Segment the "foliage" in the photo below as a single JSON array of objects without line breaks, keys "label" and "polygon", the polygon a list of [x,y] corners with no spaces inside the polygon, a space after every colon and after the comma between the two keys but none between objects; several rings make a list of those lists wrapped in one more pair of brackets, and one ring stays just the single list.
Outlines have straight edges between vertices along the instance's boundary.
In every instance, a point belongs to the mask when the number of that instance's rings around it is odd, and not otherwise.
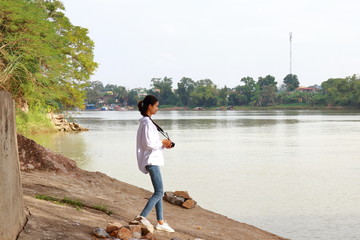
[{"label": "foliage", "polygon": [[180,102],[182,106],[187,106],[191,105],[191,93],[194,91],[195,87],[195,82],[190,78],[183,77],[176,86],[178,87],[176,93],[178,96]]},{"label": "foliage", "polygon": [[0,5],[0,90],[10,91],[19,108],[28,104],[30,111],[38,107],[47,111],[70,107],[82,107],[85,96],[85,91],[90,76],[98,65],[93,60],[93,43],[87,35],[87,29],[72,25],[69,20],[64,14],[64,6],[60,1],[56,0],[49,1],[43,0],[28,1],[24,0],[1,0]]},{"label": "foliage", "polygon": [[286,90],[289,91],[294,91],[295,89],[299,87],[299,81],[297,75],[292,74],[288,74],[284,79],[284,81],[283,81],[286,87]]},{"label": "foliage", "polygon": [[164,77],[163,79],[159,78],[154,78],[151,80],[153,88],[153,90],[157,90],[153,92],[153,95],[157,95],[161,104],[170,105],[176,105],[177,103],[177,98],[175,94],[172,90],[172,83],[173,83],[171,78]]},{"label": "foliage", "polygon": [[56,131],[54,126],[51,121],[47,117],[45,112],[43,111],[38,110],[34,110],[28,113],[23,112],[19,109],[17,109],[16,118],[17,128],[17,132],[21,133],[22,135],[27,136],[31,134],[42,132],[54,132]]},{"label": "foliage", "polygon": [[195,87],[196,86],[194,90],[191,94],[191,102],[192,102],[194,106],[205,107],[217,106],[218,101],[217,96],[217,86],[209,79],[203,79],[205,80],[200,80],[195,83]]},{"label": "foliage", "polygon": [[[152,94],[158,97],[161,101],[161,106],[172,106],[203,107],[210,108],[220,106],[240,106],[244,107],[248,106],[267,107],[275,106],[281,104],[296,106],[302,108],[308,106],[315,106],[338,105],[356,107],[360,107],[360,82],[359,77],[355,75],[342,79],[330,79],[322,84],[323,91],[319,86],[312,87],[309,92],[297,90],[293,91],[287,91],[285,87],[281,91],[277,91],[276,81],[274,77],[268,75],[265,77],[259,77],[259,81],[255,82],[253,78],[249,77],[245,77],[240,80],[241,84],[233,88],[224,87],[219,89],[210,79],[203,79],[196,82],[190,78],[183,78],[177,83],[178,89],[173,92],[172,89],[172,79],[167,77],[163,78],[154,78],[152,81],[152,88],[140,94]],[[113,85],[107,85],[114,93],[114,98],[118,99],[121,97],[128,100],[127,105],[137,105],[137,103],[144,95],[139,95],[138,89],[127,90],[125,87]],[[161,94],[162,91],[170,92],[170,89],[173,94]],[[126,105],[125,101],[118,101],[117,104],[122,104]],[[163,104],[170,101],[173,104]],[[115,89],[122,89],[117,93]],[[97,83],[95,87],[101,85]],[[97,98],[102,96],[98,94]]]}]

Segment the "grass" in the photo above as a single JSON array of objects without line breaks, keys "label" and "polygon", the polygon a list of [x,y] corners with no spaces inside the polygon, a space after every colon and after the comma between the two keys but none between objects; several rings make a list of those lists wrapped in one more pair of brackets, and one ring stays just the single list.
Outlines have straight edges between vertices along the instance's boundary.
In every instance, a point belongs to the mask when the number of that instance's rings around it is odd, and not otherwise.
[{"label": "grass", "polygon": [[16,110],[16,118],[17,132],[25,136],[27,136],[31,134],[37,133],[56,132],[55,127],[51,121],[46,115],[47,114],[39,111],[35,111],[26,113],[20,110]]},{"label": "grass", "polygon": [[38,199],[52,202],[56,204],[66,204],[74,207],[79,210],[83,208],[87,208],[97,210],[106,213],[107,215],[111,215],[112,213],[112,211],[108,210],[106,206],[100,205],[92,205],[94,206],[88,205],[78,200],[72,199],[66,197],[62,198],[58,198],[46,195],[35,195],[35,198]]}]

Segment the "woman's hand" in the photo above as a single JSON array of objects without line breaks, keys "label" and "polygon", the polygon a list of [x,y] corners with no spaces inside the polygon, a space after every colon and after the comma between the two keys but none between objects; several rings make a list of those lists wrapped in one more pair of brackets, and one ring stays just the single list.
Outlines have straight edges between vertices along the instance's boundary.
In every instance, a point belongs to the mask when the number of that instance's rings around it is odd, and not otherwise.
[{"label": "woman's hand", "polygon": [[162,141],[163,145],[164,148],[168,148],[168,149],[172,147],[172,143],[171,140],[167,139],[163,139]]}]

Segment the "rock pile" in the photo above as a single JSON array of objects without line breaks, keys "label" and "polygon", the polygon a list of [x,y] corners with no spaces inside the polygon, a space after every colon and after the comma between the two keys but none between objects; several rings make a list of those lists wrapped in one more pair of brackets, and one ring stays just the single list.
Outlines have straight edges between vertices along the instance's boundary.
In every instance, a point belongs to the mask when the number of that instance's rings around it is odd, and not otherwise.
[{"label": "rock pile", "polygon": [[196,206],[197,202],[191,198],[187,191],[174,191],[176,192],[167,191],[164,195],[164,200],[170,203],[181,206],[188,209],[194,208]]},{"label": "rock pile", "polygon": [[110,222],[106,228],[107,229],[97,228],[94,229],[94,237],[103,239],[124,240],[141,240],[139,239],[157,240],[153,233],[154,229],[153,225],[145,218],[139,216],[134,220],[130,222],[128,226],[124,226],[120,223],[117,222],[111,223]]},{"label": "rock pile", "polygon": [[53,123],[54,123],[55,127],[58,131],[67,132],[76,132],[83,131],[87,131],[90,129],[85,128],[74,122],[68,122],[63,114],[49,114],[48,116]]}]

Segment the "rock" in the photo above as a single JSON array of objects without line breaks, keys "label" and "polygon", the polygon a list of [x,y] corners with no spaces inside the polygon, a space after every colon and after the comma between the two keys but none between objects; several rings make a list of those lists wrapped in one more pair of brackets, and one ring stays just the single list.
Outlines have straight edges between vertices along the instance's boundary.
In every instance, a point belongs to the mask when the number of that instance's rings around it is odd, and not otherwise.
[{"label": "rock", "polygon": [[100,228],[98,228],[98,227],[94,229],[93,234],[94,232],[95,237],[102,238],[109,238],[110,236],[104,229]]},{"label": "rock", "polygon": [[141,226],[137,225],[132,225],[134,226],[130,226],[130,229],[132,232],[133,233],[137,232],[141,234],[142,230],[141,231]]},{"label": "rock", "polygon": [[122,226],[122,224],[118,222],[114,222],[113,224],[111,221],[111,224],[110,222],[106,228],[106,232],[110,233],[121,228]]},{"label": "rock", "polygon": [[130,227],[133,225],[138,225],[140,226],[142,230],[142,234],[144,235],[149,232],[152,233],[154,232],[154,226],[145,218],[141,216],[137,216],[134,220],[129,223]]},{"label": "rock", "polygon": [[142,236],[142,234],[138,232],[133,232],[132,235],[133,238],[139,238],[139,240]]},{"label": "rock", "polygon": [[118,231],[117,238],[124,239],[122,240],[129,239],[132,237],[132,233],[130,229],[127,227],[121,227]]},{"label": "rock", "polygon": [[55,129],[56,129],[59,131],[67,132],[80,131],[86,131],[90,130],[81,126],[77,123],[72,122],[68,122],[63,114],[48,114],[47,117],[51,120],[54,125]]},{"label": "rock", "polygon": [[164,193],[164,195],[163,199],[168,202],[170,202],[170,201],[174,196],[174,192],[173,192],[168,191]]},{"label": "rock", "polygon": [[178,205],[182,205],[185,201],[185,199],[181,197],[175,196],[171,199],[170,198],[170,203]]},{"label": "rock", "polygon": [[147,233],[144,237],[143,235],[143,239],[153,240],[157,240],[157,238],[151,233]]},{"label": "rock", "polygon": [[23,136],[19,134],[17,136],[18,148],[20,167],[22,171],[29,171],[33,170],[50,171],[63,172],[65,173],[77,171],[77,167],[75,161],[58,154],[52,152],[48,149],[38,144],[34,141]]},{"label": "rock", "polygon": [[194,208],[197,203],[195,200],[189,199],[185,201],[182,205],[184,207],[188,209],[193,208]]},{"label": "rock", "polygon": [[187,191],[175,191],[174,194],[176,196],[181,197],[185,199],[191,199],[191,198]]},{"label": "rock", "polygon": [[181,240],[183,239],[175,238],[171,238],[171,240]]},{"label": "rock", "polygon": [[119,230],[118,228],[117,230],[115,230],[109,233],[110,236],[116,238],[118,234]]}]

